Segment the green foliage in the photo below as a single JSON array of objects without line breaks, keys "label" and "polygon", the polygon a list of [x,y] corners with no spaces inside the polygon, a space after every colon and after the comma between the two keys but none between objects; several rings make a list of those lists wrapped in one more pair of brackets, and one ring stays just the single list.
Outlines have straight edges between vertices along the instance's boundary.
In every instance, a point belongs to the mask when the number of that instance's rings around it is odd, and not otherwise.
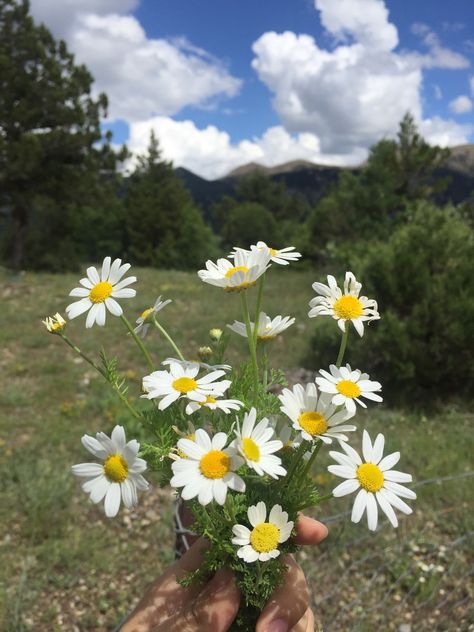
[{"label": "green foliage", "polygon": [[223,244],[227,249],[236,246],[247,247],[251,243],[255,243],[264,237],[266,243],[277,246],[289,240],[297,230],[298,225],[306,218],[309,212],[307,204],[301,198],[291,194],[287,191],[283,182],[276,182],[261,173],[257,172],[241,179],[236,187],[234,196],[225,196],[210,209],[213,226],[222,237]]},{"label": "green foliage", "polygon": [[235,205],[230,208],[226,216],[221,233],[223,243],[229,248],[236,246],[247,248],[249,244],[256,243],[264,234],[268,244],[277,244],[281,242],[281,233],[279,225],[272,213],[261,204],[254,202],[244,202]]},{"label": "green foliage", "polygon": [[205,224],[200,212],[194,205],[190,195],[181,182],[174,174],[171,164],[160,159],[161,155],[156,138],[152,132],[147,154],[140,157],[138,167],[130,179],[125,196],[127,237],[129,256],[135,263],[161,268],[187,269],[200,266],[205,260],[215,254],[215,239],[211,229]]},{"label": "green foliage", "polygon": [[[472,348],[474,337],[474,277],[471,272],[474,258],[474,233],[468,223],[453,208],[439,209],[427,203],[421,203],[415,209],[407,224],[399,226],[387,241],[375,241],[368,246],[363,256],[355,257],[351,263],[352,269],[363,283],[364,295],[377,298],[381,320],[371,324],[362,340],[358,340],[351,325],[350,346],[350,363],[370,372],[373,379],[380,380],[386,389],[386,395],[398,401],[410,399],[418,404],[450,395],[467,396],[474,389],[474,356]],[[306,361],[307,366],[322,368],[333,360],[339,341],[339,335],[330,322],[318,323],[312,343],[312,351]]]},{"label": "green foliage", "polygon": [[386,239],[399,224],[406,222],[414,201],[430,198],[447,186],[446,180],[434,178],[434,171],[442,165],[449,156],[449,150],[429,145],[418,132],[412,116],[408,113],[401,122],[397,140],[383,139],[371,148],[368,160],[364,167],[353,172],[342,172],[337,185],[317,205],[307,223],[306,237],[300,245],[305,255],[316,261],[333,260],[333,251],[339,252],[340,258],[346,258],[344,242],[350,243],[352,253],[355,248],[363,249],[366,241],[376,238]]},{"label": "green foliage", "polygon": [[[95,99],[91,98],[92,77],[84,66],[76,64],[63,41],[56,42],[44,25],[36,26],[29,14],[29,3],[25,0],[0,0],[0,75],[2,79],[0,94],[0,204],[7,211],[1,248],[2,255],[14,267],[39,267],[53,269],[74,268],[80,253],[76,241],[76,215],[79,209],[96,200],[101,190],[101,174],[115,169],[116,157],[109,144],[110,137],[102,138],[99,119],[106,114],[107,99],[102,93]],[[102,140],[102,147],[95,147]]]}]

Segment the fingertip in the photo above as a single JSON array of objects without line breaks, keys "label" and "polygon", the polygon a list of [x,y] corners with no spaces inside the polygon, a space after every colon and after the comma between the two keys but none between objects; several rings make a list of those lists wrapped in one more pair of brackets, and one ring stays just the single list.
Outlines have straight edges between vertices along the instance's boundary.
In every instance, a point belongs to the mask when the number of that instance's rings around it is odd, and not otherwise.
[{"label": "fingertip", "polygon": [[300,513],[298,516],[296,528],[297,528],[297,533],[295,537],[295,542],[302,545],[309,544],[318,544],[326,538],[328,534],[328,528],[322,523]]}]

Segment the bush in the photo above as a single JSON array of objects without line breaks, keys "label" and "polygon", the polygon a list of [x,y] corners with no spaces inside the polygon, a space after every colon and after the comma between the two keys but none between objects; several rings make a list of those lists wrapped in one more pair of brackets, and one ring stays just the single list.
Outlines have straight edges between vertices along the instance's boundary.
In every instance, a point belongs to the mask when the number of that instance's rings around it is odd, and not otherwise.
[{"label": "bush", "polygon": [[[351,364],[369,372],[372,377],[391,387],[386,391],[395,394],[397,400],[415,397],[425,400],[452,395],[465,395],[474,390],[474,358],[472,342],[474,338],[474,277],[472,266],[474,259],[474,235],[468,223],[452,208],[440,209],[422,202],[409,218],[408,223],[398,227],[386,242],[379,241],[370,243],[364,255],[351,263],[351,267],[363,285],[363,293],[378,300],[381,320],[370,325],[360,341],[351,326],[348,358]],[[318,323],[318,329],[312,341],[312,349],[305,362],[309,366],[324,367],[336,358],[339,339],[333,323]]]}]

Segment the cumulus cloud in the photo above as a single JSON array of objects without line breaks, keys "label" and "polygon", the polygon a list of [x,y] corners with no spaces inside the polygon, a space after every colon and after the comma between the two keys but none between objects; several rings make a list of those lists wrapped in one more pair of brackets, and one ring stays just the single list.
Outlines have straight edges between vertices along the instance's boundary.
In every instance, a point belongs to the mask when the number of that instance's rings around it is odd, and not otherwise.
[{"label": "cumulus cloud", "polygon": [[473,105],[471,100],[468,96],[464,95],[460,95],[449,103],[449,107],[454,113],[461,114],[466,113],[472,110],[472,105]]},{"label": "cumulus cloud", "polygon": [[112,119],[122,118],[128,121],[141,120],[157,115],[174,115],[187,106],[207,106],[217,98],[235,96],[240,89],[241,81],[231,75],[223,64],[205,51],[191,44],[184,38],[172,40],[148,38],[138,20],[133,15],[120,15],[109,11],[129,12],[138,5],[138,0],[64,0],[60,3],[55,0],[33,0],[33,15],[43,18],[48,26],[62,25],[66,39],[77,60],[87,65],[94,77],[97,91],[105,91],[109,98],[109,112]]},{"label": "cumulus cloud", "polygon": [[[287,31],[283,33],[269,32],[263,34],[253,45],[254,58],[252,64],[259,77],[273,93],[273,105],[285,128],[292,133],[310,133],[319,138],[322,153],[352,155],[368,147],[383,137],[393,137],[404,114],[409,110],[418,122],[422,120],[422,91],[423,69],[429,67],[460,68],[470,64],[463,56],[443,47],[438,38],[426,25],[418,24],[415,29],[428,49],[426,54],[410,51],[398,51],[398,30],[389,20],[389,13],[383,0],[315,0],[322,24],[337,43],[331,50],[321,47],[312,36]],[[464,130],[453,127],[450,121],[448,129]]]},{"label": "cumulus cloud", "polygon": [[325,29],[339,39],[344,39],[348,36],[359,42],[366,47],[371,47],[377,50],[391,50],[398,45],[398,35],[396,27],[388,21],[389,12],[382,0],[340,0],[336,2],[332,0],[315,0],[315,7],[321,12],[321,22]]}]

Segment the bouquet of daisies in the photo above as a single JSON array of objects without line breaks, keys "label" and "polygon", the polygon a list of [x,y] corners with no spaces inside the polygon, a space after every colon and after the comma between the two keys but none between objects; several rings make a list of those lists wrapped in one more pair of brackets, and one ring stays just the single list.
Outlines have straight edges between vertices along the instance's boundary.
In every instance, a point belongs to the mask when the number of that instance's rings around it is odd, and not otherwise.
[{"label": "bouquet of daisies", "polygon": [[[376,301],[360,295],[361,285],[350,271],[346,273],[342,289],[333,276],[327,276],[327,285],[319,282],[312,284],[316,295],[310,302],[309,317],[330,316],[341,330],[341,345],[335,364],[320,371],[314,382],[287,387],[283,371],[269,367],[267,351],[270,342],[294,324],[295,318],[279,315],[271,319],[263,310],[265,277],[272,265],[289,265],[302,257],[292,247],[276,250],[260,242],[246,250],[236,247],[229,257],[206,262],[206,268],[198,272],[200,279],[222,292],[222,301],[229,292],[239,294],[243,320],[228,325],[228,331],[210,330],[210,345],[199,349],[199,360],[189,360],[160,321],[160,311],[172,301],[160,298],[137,318],[135,327],[126,318],[119,300],[135,297],[136,276],[125,276],[131,265],[106,257],[100,270],[92,266],[69,295],[79,299],[65,308],[69,320],[86,314],[86,328],[106,323],[107,312],[121,319],[146,361],[147,373],[142,380],[142,395],[138,405],[128,397],[128,385],[119,372],[117,362],[102,352],[98,361],[89,357],[66,335],[66,322],[59,313],[43,321],[49,332],[59,336],[103,376],[134,419],[145,426],[150,441],[141,445],[134,439],[127,441],[123,427],[117,424],[110,434],[83,435],[82,444],[95,461],[72,466],[72,472],[83,479],[82,487],[93,503],[103,503],[105,514],[111,518],[118,514],[121,503],[131,509],[138,503],[138,492],[149,489],[144,470],[154,471],[160,484],[173,487],[180,503],[184,502],[193,515],[193,530],[211,543],[200,568],[182,580],[185,584],[203,581],[223,566],[234,570],[242,595],[241,608],[234,625],[237,630],[253,630],[257,616],[285,574],[284,555],[297,550],[292,538],[298,513],[331,497],[355,494],[351,520],[358,523],[365,512],[369,530],[377,529],[379,507],[394,527],[398,525],[395,509],[407,514],[412,512],[404,500],[417,497],[403,484],[411,481],[411,476],[393,469],[401,455],[397,452],[384,456],[384,437],[381,433],[372,441],[367,431],[363,432],[361,453],[349,445],[349,436],[357,429],[353,422],[359,406],[366,408],[365,400],[381,402],[381,384],[362,371],[343,364],[350,324],[363,337],[365,324],[380,318]],[[311,472],[320,450],[336,446],[329,454],[335,463],[327,469],[342,480],[329,495],[320,496]],[[233,368],[225,362],[225,352],[233,333],[247,339],[250,361]],[[168,343],[174,356],[157,361],[147,345],[154,332]]]}]

